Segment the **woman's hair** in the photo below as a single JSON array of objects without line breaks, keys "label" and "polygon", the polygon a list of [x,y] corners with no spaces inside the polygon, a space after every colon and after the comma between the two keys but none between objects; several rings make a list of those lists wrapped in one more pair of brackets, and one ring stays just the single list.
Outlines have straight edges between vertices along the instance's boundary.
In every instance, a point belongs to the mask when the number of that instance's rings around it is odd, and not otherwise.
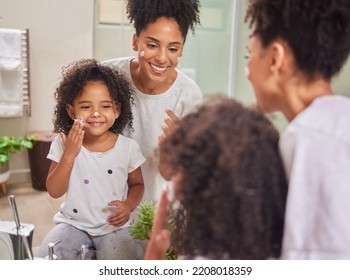
[{"label": "woman's hair", "polygon": [[279,257],[280,253],[283,228],[287,186],[284,170],[278,150],[278,144],[279,134],[269,120],[262,114],[253,109],[248,109],[232,99],[218,97],[219,101],[204,104],[197,111],[186,116],[182,119],[178,128],[160,144],[161,163],[167,165],[172,174],[181,174],[180,191],[183,198],[180,209],[176,211],[172,242],[176,252],[192,259],[197,256],[202,256],[214,259],[262,259]]},{"label": "woman's hair", "polygon": [[253,34],[258,35],[261,39],[264,47],[268,46],[274,39],[281,39],[287,42],[294,54],[297,66],[299,69],[312,79],[320,75],[329,80],[334,76],[339,73],[348,58],[350,50],[350,0],[250,0],[246,15],[246,19],[253,28]]},{"label": "woman's hair", "polygon": [[186,39],[187,33],[190,28],[194,34],[195,25],[200,24],[199,10],[200,6],[199,0],[127,0],[127,14],[130,21],[134,26],[137,35],[151,23],[154,23],[158,18],[162,17],[174,19],[178,24],[183,38]]},{"label": "woman's hair", "polygon": [[133,90],[129,82],[117,68],[111,65],[101,63],[94,59],[83,59],[74,62],[63,68],[62,73],[62,79],[54,95],[56,102],[54,121],[54,132],[63,132],[67,135],[74,121],[69,116],[67,112],[66,107],[68,104],[73,105],[74,100],[78,97],[81,96],[85,86],[89,82],[103,82],[107,87],[111,97],[113,99],[120,110],[121,114],[109,130],[115,133],[121,133],[126,126],[132,129],[132,121],[133,117],[131,107],[133,104]]}]

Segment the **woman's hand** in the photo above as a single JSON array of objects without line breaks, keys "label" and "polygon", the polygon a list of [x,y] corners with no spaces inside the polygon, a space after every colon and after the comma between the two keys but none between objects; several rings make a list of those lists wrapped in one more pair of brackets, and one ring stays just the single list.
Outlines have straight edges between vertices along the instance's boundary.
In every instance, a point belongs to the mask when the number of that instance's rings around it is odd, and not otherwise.
[{"label": "woman's hand", "polygon": [[163,134],[158,137],[158,143],[160,143],[168,136],[173,132],[176,127],[179,121],[179,117],[170,109],[166,109],[165,111],[168,116],[168,118],[164,119],[164,123],[162,125]]}]

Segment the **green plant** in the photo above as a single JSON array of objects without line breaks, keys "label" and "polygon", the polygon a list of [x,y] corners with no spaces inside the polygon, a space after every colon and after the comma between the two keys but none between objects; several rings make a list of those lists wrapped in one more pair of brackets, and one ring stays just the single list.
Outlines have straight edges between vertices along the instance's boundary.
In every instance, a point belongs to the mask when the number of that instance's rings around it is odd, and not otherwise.
[{"label": "green plant", "polygon": [[[138,206],[139,210],[138,215],[134,222],[130,228],[130,232],[131,236],[135,239],[142,240],[149,240],[151,234],[153,223],[155,217],[156,209],[155,205],[151,202],[145,201]],[[165,259],[172,260],[176,259],[176,255],[173,249],[169,248],[166,252]],[[170,224],[172,220],[172,215],[169,215],[169,229],[171,230]],[[172,211],[169,212],[172,213]]]},{"label": "green plant", "polygon": [[0,137],[0,164],[5,163],[10,160],[9,159],[10,153],[19,153],[22,148],[26,148],[30,149],[33,148],[33,141],[37,135],[33,134],[27,137],[21,137],[17,138],[11,137],[6,136]]},{"label": "green plant", "polygon": [[138,206],[139,210],[137,219],[133,223],[130,228],[130,234],[131,234],[133,238],[140,240],[149,240],[150,238],[151,231],[155,214],[155,205],[151,202],[145,201]]}]

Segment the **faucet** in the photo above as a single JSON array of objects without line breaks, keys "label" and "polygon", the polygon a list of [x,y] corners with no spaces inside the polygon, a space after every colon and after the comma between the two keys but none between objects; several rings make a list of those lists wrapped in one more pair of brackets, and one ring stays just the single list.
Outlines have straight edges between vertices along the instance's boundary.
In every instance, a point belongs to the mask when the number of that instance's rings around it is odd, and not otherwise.
[{"label": "faucet", "polygon": [[4,234],[8,236],[7,240],[12,243],[8,250],[12,249],[11,256],[13,255],[15,260],[23,260],[27,259],[31,260],[33,259],[32,248],[32,241],[34,230],[34,225],[30,224],[21,223],[19,217],[15,199],[14,195],[10,195],[8,198],[12,209],[14,217],[14,221],[0,221],[0,233]]},{"label": "faucet", "polygon": [[54,246],[55,246],[61,242],[62,241],[58,241],[54,243],[50,242],[52,243],[48,243],[48,254],[45,258],[45,259],[52,260],[57,260],[57,256],[54,253]]}]

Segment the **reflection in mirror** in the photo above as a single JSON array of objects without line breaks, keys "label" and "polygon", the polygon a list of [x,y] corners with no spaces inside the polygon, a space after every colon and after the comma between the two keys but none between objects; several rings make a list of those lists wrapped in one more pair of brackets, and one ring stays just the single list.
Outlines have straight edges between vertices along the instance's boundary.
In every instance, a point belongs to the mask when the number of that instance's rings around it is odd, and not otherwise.
[{"label": "reflection in mirror", "polygon": [[[199,85],[205,95],[215,94],[219,92],[228,96],[233,87],[230,83],[234,80],[229,78],[232,72],[231,62],[235,60],[232,58],[233,50],[233,40],[235,32],[233,15],[234,16],[238,1],[224,0],[201,0],[201,25],[197,27],[194,36],[190,31],[186,40],[184,52],[180,62],[179,67]],[[125,0],[97,0],[95,8],[94,35],[94,57],[100,60],[126,56],[133,56],[135,55],[132,49],[132,37],[134,31],[126,16]]]}]

